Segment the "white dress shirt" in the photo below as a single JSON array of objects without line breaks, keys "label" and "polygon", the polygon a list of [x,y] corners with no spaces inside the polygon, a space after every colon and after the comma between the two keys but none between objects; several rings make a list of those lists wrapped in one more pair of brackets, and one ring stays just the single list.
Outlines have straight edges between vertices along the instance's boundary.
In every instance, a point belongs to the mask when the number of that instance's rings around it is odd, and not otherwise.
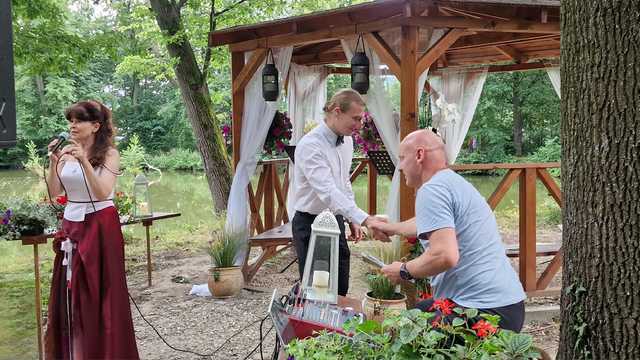
[{"label": "white dress shirt", "polygon": [[357,207],[350,180],[350,171],[353,154],[353,139],[349,136],[345,136],[343,144],[336,146],[337,135],[323,122],[298,141],[295,152],[295,166],[293,186],[296,199],[294,206],[294,210],[317,215],[327,208],[336,215],[342,215],[352,222],[362,224],[369,215]]}]

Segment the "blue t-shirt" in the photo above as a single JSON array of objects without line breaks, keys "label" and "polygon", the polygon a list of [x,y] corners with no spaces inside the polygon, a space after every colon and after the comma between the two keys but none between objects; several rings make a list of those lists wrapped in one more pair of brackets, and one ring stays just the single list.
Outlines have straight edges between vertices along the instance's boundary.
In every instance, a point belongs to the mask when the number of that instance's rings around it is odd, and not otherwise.
[{"label": "blue t-shirt", "polygon": [[444,228],[453,228],[456,233],[459,251],[459,260],[456,266],[431,278],[431,283],[435,288],[434,298],[449,298],[461,306],[482,309],[500,307],[517,303],[525,299],[525,294],[517,275],[506,256],[505,249],[502,243],[495,217],[487,202],[475,188],[461,176],[448,168],[438,172],[427,182],[419,188],[416,198],[416,220],[417,232],[424,248],[428,248],[427,233]]}]

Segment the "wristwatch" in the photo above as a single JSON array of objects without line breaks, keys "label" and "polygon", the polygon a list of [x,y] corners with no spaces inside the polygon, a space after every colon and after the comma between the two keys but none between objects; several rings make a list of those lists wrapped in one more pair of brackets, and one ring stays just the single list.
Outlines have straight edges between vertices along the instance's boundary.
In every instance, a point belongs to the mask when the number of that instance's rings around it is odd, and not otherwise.
[{"label": "wristwatch", "polygon": [[402,263],[399,274],[401,279],[406,281],[413,280],[414,278],[410,273],[407,268],[406,265],[406,263]]}]

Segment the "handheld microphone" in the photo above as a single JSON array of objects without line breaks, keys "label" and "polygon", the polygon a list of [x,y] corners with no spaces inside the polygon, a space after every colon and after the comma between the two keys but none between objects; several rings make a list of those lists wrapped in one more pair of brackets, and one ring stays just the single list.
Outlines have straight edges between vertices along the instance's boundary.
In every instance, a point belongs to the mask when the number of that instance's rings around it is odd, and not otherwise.
[{"label": "handheld microphone", "polygon": [[54,147],[48,152],[47,156],[51,156],[51,154],[56,152],[62,145],[64,142],[68,140],[69,136],[70,135],[66,132],[62,132],[57,136],[58,141]]}]

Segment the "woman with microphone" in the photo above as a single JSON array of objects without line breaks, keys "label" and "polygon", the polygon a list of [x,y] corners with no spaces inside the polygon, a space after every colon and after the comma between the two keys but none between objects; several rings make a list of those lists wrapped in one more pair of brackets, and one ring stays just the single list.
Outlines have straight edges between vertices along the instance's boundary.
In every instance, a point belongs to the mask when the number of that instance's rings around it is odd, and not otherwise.
[{"label": "woman with microphone", "polygon": [[124,263],[124,244],[117,211],[114,206],[113,200],[116,178],[119,173],[119,155],[113,143],[115,133],[110,110],[98,101],[89,100],[73,104],[64,112],[69,123],[70,141],[61,151],[56,149],[57,139],[49,143],[50,163],[47,181],[50,196],[67,195],[62,228],[54,242],[55,257],[45,341],[46,359],[139,359],[128,297]]}]

